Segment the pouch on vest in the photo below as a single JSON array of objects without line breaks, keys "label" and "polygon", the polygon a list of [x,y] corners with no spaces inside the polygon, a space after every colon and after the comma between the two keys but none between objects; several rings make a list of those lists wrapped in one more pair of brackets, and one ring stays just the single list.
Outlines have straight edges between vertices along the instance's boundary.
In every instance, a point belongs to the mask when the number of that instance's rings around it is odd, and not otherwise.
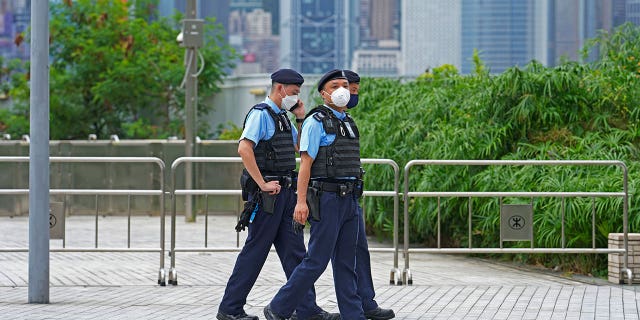
[{"label": "pouch on vest", "polygon": [[248,201],[248,197],[251,193],[252,194],[258,190],[258,186],[257,185],[246,169],[243,169],[242,175],[241,175],[240,179],[240,183],[242,191],[242,200],[244,201]]},{"label": "pouch on vest", "polygon": [[313,187],[309,186],[307,190],[306,199],[307,204],[309,211],[309,215],[312,220],[316,221],[320,221],[321,218],[320,213],[320,192],[318,188]]},{"label": "pouch on vest", "polygon": [[273,214],[275,210],[275,206],[276,202],[277,194],[270,194],[266,192],[261,192],[262,203],[262,211],[269,214]]}]

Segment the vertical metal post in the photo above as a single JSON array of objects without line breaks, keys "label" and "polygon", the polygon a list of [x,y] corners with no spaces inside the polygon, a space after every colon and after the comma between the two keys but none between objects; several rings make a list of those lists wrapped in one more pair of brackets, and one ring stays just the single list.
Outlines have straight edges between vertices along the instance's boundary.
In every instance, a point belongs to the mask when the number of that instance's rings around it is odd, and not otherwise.
[{"label": "vertical metal post", "polygon": [[50,178],[49,155],[49,68],[48,64],[49,54],[49,1],[40,1],[31,5],[31,45],[30,68],[31,80],[30,103],[30,133],[31,141],[30,146],[29,175],[29,242],[28,303],[49,303],[49,254],[50,250],[49,237],[49,198]]},{"label": "vertical metal post", "polygon": [[95,244],[95,248],[98,248],[98,242],[99,224],[98,220],[99,218],[99,202],[98,198],[99,196],[100,195],[96,194],[95,199]]},{"label": "vertical metal post", "polygon": [[472,197],[468,197],[468,236],[469,240],[468,247],[470,250],[472,247],[472,201]]},{"label": "vertical metal post", "polygon": [[[197,77],[194,76],[197,71],[196,67],[198,59],[196,52],[197,48],[193,47],[186,47],[185,53],[186,73],[187,73],[185,85],[185,113],[186,117],[185,122],[185,157],[192,157],[194,153],[196,116],[197,100]],[[192,195],[185,195],[185,221],[195,221],[195,216],[193,208]],[[185,189],[192,189],[193,185],[193,168],[192,163],[188,162],[185,165]],[[185,16],[186,19],[196,19],[196,0],[187,0]]]},{"label": "vertical metal post", "polygon": [[438,196],[437,201],[437,208],[438,206],[437,215],[437,248],[441,248],[441,207],[440,200],[441,202],[441,197]]},{"label": "vertical metal post", "polygon": [[129,193],[127,200],[127,209],[128,213],[127,218],[127,248],[130,248],[131,236],[131,196]]},{"label": "vertical metal post", "polygon": [[208,203],[209,203],[208,199],[208,195],[209,194],[205,195],[205,226],[204,233],[205,231],[204,238],[204,245],[206,249],[208,246]]},{"label": "vertical metal post", "polygon": [[565,246],[565,206],[566,208],[565,202],[565,198],[563,195],[562,200],[561,220],[561,237],[562,247],[564,250]]}]

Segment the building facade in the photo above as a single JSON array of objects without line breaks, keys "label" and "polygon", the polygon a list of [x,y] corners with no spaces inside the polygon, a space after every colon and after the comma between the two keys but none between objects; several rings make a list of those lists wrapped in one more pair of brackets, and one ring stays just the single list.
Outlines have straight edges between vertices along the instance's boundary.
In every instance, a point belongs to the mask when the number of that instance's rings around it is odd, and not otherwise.
[{"label": "building facade", "polygon": [[280,4],[280,23],[281,47],[280,60],[281,66],[293,68],[302,73],[320,74],[335,68],[349,68],[350,31],[348,27],[351,25],[350,14],[351,2],[339,0],[282,0]]},{"label": "building facade", "polygon": [[30,48],[28,42],[25,40],[28,35],[24,34],[28,29],[30,22],[30,0],[0,0],[0,56],[9,59],[17,58],[28,61]]},{"label": "building facade", "polygon": [[403,0],[401,14],[401,49],[402,63],[401,74],[410,77],[418,76],[427,70],[445,64],[450,64],[459,69],[461,68],[461,0],[437,0],[433,1],[411,0]]}]

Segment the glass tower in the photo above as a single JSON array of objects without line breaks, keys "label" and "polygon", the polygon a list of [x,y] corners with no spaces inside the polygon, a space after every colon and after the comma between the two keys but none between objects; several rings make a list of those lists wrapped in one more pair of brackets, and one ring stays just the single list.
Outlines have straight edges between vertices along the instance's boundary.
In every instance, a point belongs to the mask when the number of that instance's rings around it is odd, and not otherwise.
[{"label": "glass tower", "polygon": [[534,0],[520,0],[516,1],[508,0],[462,0],[462,73],[471,73],[474,68],[472,58],[474,49],[478,49],[481,58],[492,73],[499,73],[515,65],[521,66],[527,64],[534,55]]},{"label": "glass tower", "polygon": [[281,5],[281,61],[282,67],[291,67],[303,73],[321,74],[331,69],[348,67],[348,23],[349,1],[335,0],[282,0]]}]

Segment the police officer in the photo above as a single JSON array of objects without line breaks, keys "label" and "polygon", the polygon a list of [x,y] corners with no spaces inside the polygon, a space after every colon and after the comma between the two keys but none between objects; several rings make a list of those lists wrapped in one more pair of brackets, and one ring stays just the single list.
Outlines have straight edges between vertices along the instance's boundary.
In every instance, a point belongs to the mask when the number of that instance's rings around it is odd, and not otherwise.
[{"label": "police officer", "polygon": [[[393,310],[380,308],[374,299],[375,293],[372,281],[370,257],[365,230],[364,219],[361,219],[359,226],[356,254],[357,292],[361,299],[364,315],[367,319],[378,320],[386,320],[394,318],[395,314]],[[360,78],[358,74],[350,70],[344,70],[346,76],[349,83],[350,98],[346,108],[351,109],[357,106],[359,99]],[[359,205],[359,212],[362,217],[362,209]]]},{"label": "police officer", "polygon": [[[280,69],[271,75],[272,82],[271,91],[262,103],[253,106],[247,115],[239,144],[238,151],[245,167],[246,182],[243,189],[252,184],[259,192],[249,192],[250,197],[259,197],[258,210],[248,227],[248,237],[237,259],[231,276],[228,281],[223,298],[218,309],[217,320],[258,320],[257,316],[247,315],[244,309],[246,299],[262,268],[273,243],[287,278],[289,278],[294,269],[302,260],[305,254],[304,238],[302,232],[294,232],[292,216],[296,201],[295,186],[295,152],[297,148],[298,130],[290,123],[285,111],[290,108],[297,118],[302,119],[305,112],[303,103],[297,96],[304,81],[303,77],[297,72],[291,69]],[[304,298],[297,308],[298,319],[336,319],[339,314],[329,314],[316,305],[314,288],[311,287],[301,294]]]},{"label": "police officer", "polygon": [[336,295],[342,319],[355,320],[365,319],[360,298],[357,294],[355,264],[356,246],[360,221],[357,202],[362,190],[359,144],[359,134],[354,121],[345,111],[349,98],[348,82],[343,70],[332,70],[323,75],[318,84],[318,90],[325,104],[310,111],[303,124],[300,141],[301,164],[298,179],[298,193],[294,216],[296,222],[305,223],[310,216],[311,227],[307,255],[302,262],[295,270],[287,282],[264,309],[265,317],[270,320],[288,318],[305,294],[324,271],[330,259],[332,263]]}]

